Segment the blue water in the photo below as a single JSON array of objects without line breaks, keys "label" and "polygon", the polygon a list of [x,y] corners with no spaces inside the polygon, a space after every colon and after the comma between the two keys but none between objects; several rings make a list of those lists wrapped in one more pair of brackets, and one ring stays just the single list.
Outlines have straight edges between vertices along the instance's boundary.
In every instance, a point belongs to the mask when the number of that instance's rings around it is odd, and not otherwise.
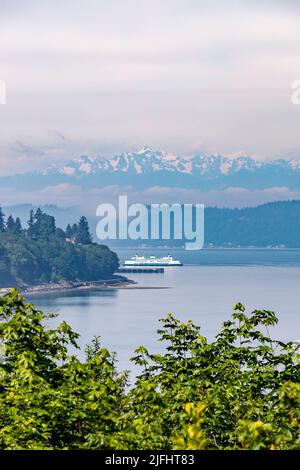
[{"label": "blue water", "polygon": [[[252,265],[269,266],[300,266],[300,249],[296,250],[278,249],[208,249],[196,251],[189,251],[181,249],[171,249],[170,254],[174,257],[179,259],[186,265],[217,266],[248,266]],[[118,253],[121,263],[135,254],[148,256],[152,255],[160,257],[165,255],[169,251],[163,248],[159,249],[145,248],[136,250],[120,248],[114,249]]]},{"label": "blue water", "polygon": [[[96,335],[101,336],[103,345],[116,352],[119,360],[118,368],[132,370],[134,376],[138,371],[130,361],[134,349],[141,344],[146,346],[153,352],[162,351],[163,345],[156,341],[155,331],[159,326],[159,319],[171,311],[177,317],[182,320],[192,319],[202,327],[202,333],[211,339],[216,335],[222,322],[228,319],[231,313],[231,307],[238,301],[243,302],[248,309],[263,308],[274,310],[277,314],[280,321],[273,331],[274,337],[284,340],[300,340],[300,250],[207,250],[200,252],[186,252],[182,250],[173,250],[169,253],[182,261],[185,266],[166,268],[164,274],[133,274],[128,277],[137,281],[139,286],[163,286],[169,289],[129,289],[82,293],[63,293],[30,299],[41,309],[58,313],[58,317],[51,322],[55,325],[64,319],[81,335],[79,343],[82,348]],[[121,260],[134,255],[135,250],[118,250]],[[166,250],[151,250],[151,254],[161,256]],[[150,250],[143,250],[143,254],[150,254]],[[83,349],[78,354],[83,357]]]}]

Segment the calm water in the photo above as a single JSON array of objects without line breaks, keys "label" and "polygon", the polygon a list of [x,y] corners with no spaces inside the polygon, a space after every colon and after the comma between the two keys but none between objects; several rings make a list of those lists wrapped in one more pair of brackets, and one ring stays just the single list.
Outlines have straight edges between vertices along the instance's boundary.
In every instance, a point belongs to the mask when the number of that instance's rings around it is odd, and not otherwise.
[{"label": "calm water", "polygon": [[[229,317],[232,305],[238,301],[243,302],[249,309],[258,308],[272,309],[279,315],[279,324],[274,330],[274,334],[278,339],[291,340],[300,339],[300,251],[266,250],[208,250],[195,253],[172,249],[171,254],[186,263],[183,267],[167,268],[164,274],[133,274],[129,276],[138,282],[140,286],[166,286],[170,289],[156,290],[116,290],[101,292],[59,294],[31,299],[37,306],[45,311],[55,311],[60,315],[51,322],[55,324],[65,319],[81,335],[79,343],[82,346],[88,343],[95,334],[101,336],[103,345],[118,353],[119,369],[130,369],[136,372],[129,360],[135,348],[142,344],[148,347],[153,352],[161,351],[162,345],[156,341],[155,331],[159,326],[158,320],[170,311],[181,320],[192,319],[202,326],[202,333],[211,339],[215,336],[222,322]],[[121,261],[134,254],[132,250],[118,250]],[[161,255],[166,251],[152,250],[152,254]]]}]

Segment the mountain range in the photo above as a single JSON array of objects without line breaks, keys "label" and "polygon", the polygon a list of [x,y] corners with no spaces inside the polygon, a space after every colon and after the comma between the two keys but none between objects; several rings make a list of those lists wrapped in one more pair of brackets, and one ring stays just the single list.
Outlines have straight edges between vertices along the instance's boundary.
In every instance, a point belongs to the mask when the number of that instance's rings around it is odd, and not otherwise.
[{"label": "mountain range", "polygon": [[236,158],[229,158],[218,154],[209,156],[197,155],[190,157],[185,157],[162,151],[155,151],[147,146],[135,151],[122,153],[111,158],[82,156],[60,165],[54,164],[42,171],[33,170],[27,173],[13,175],[0,178],[0,186],[17,191],[24,190],[29,184],[31,189],[37,189],[47,186],[65,183],[81,185],[83,188],[117,184],[121,186],[132,185],[137,189],[155,186],[164,186],[186,188],[192,188],[204,190],[225,189],[229,187],[241,187],[252,190],[276,187],[286,187],[292,190],[300,189],[300,158],[259,161],[248,156],[242,155]]}]

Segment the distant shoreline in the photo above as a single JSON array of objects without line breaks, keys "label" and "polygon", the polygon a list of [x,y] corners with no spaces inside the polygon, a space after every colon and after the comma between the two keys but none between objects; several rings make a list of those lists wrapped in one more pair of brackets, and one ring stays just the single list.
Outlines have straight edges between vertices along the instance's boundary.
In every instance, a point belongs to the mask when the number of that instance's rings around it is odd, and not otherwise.
[{"label": "distant shoreline", "polygon": [[[209,247],[208,245],[197,251],[235,251],[233,250],[240,251],[244,251],[242,250],[249,251],[300,251],[300,247],[271,247],[265,246],[267,247],[245,246],[234,246],[230,247],[216,246]],[[174,250],[187,251],[184,246],[135,246],[131,247],[121,246],[114,246],[108,244],[109,248],[114,251],[121,250],[125,251],[129,251],[133,250],[140,251],[146,250],[152,251],[156,250],[160,251],[164,250],[164,251],[168,250],[170,251]]]}]

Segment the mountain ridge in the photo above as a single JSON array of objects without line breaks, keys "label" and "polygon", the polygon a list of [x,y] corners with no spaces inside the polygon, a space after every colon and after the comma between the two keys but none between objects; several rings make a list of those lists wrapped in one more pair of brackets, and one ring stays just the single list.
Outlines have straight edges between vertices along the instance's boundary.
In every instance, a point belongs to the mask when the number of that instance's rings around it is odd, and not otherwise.
[{"label": "mountain ridge", "polygon": [[153,187],[161,187],[197,189],[202,191],[219,190],[230,188],[243,188],[251,191],[272,188],[286,188],[290,190],[300,190],[300,158],[259,161],[246,155],[242,155],[233,159],[217,154],[209,156],[198,154],[190,157],[177,155],[163,151],[156,151],[147,146],[132,152],[124,152],[111,158],[100,157],[80,156],[60,165],[53,164],[43,171],[34,170],[26,173],[21,173],[0,178],[0,185],[8,191],[23,192],[28,190],[37,191],[63,184],[76,185],[85,190],[90,188],[110,186],[131,187],[138,191]]},{"label": "mountain ridge", "polygon": [[62,166],[54,164],[41,172],[42,175],[57,174],[63,174],[69,176],[76,176],[92,174],[99,172],[134,172],[137,174],[146,174],[150,172],[169,171],[174,171],[185,174],[190,174],[197,173],[201,176],[206,174],[211,176],[220,174],[225,175],[236,173],[242,170],[251,171],[262,168],[279,167],[289,168],[292,171],[300,172],[300,158],[268,160],[266,161],[260,161],[246,155],[241,155],[235,158],[231,158],[218,154],[208,155],[197,154],[193,156],[182,156],[163,151],[154,150],[149,147],[145,147],[131,152],[124,152],[111,158],[99,157],[90,157],[86,155],[70,160]]}]

